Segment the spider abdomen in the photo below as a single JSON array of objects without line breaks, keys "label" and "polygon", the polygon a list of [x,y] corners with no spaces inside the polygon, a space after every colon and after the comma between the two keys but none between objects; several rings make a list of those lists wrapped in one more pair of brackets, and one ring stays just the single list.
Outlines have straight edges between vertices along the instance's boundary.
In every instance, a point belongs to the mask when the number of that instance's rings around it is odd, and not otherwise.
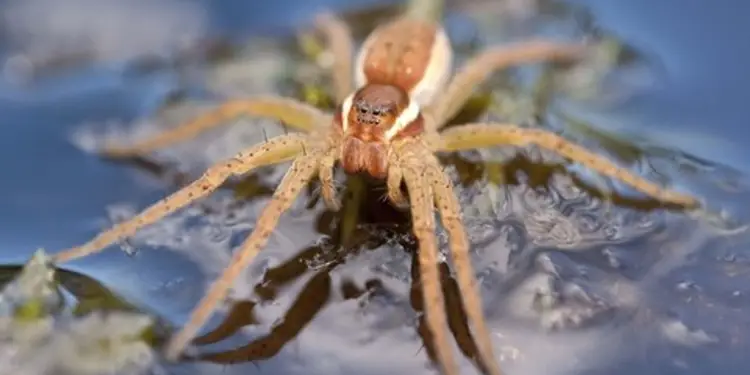
[{"label": "spider abdomen", "polygon": [[389,84],[400,88],[421,105],[427,105],[448,80],[452,66],[452,47],[441,25],[424,20],[408,18],[401,18],[377,28],[364,42],[357,58],[355,76],[357,86],[361,87],[369,83]]}]

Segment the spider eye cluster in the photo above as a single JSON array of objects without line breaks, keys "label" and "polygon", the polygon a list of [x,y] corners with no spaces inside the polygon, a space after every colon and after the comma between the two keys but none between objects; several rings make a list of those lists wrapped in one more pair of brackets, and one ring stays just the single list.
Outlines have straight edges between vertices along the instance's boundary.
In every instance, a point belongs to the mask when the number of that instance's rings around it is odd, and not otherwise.
[{"label": "spider eye cluster", "polygon": [[355,134],[361,131],[368,132],[375,132],[380,135],[375,138],[382,137],[385,130],[390,128],[399,117],[401,113],[411,103],[408,94],[396,86],[388,84],[368,83],[350,96],[342,103],[341,110],[344,118],[342,126],[345,131],[351,126]]},{"label": "spider eye cluster", "polygon": [[366,101],[362,100],[362,101],[357,102],[356,107],[359,114],[366,115],[380,116],[393,114],[394,109],[393,106],[378,104],[374,105]]},{"label": "spider eye cluster", "polygon": [[354,108],[356,115],[357,121],[362,124],[374,125],[378,125],[385,121],[387,122],[388,118],[392,117],[395,111],[395,106],[388,103],[376,103],[366,100],[360,100],[355,103]]}]

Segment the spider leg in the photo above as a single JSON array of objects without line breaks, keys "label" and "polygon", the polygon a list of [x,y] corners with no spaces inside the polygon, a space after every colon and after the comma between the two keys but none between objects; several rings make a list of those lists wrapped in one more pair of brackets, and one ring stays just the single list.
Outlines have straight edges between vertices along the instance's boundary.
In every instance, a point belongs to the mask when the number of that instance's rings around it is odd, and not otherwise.
[{"label": "spider leg", "polygon": [[320,162],[319,178],[321,183],[321,195],[328,209],[332,211],[338,211],[341,207],[341,203],[336,194],[336,189],[334,175],[334,168],[337,157],[336,153],[331,152],[323,158]]},{"label": "spider leg", "polygon": [[205,295],[194,309],[188,321],[180,331],[168,341],[165,356],[170,360],[175,360],[198,332],[208,319],[218,303],[222,301],[238,276],[252,261],[266,243],[277,224],[280,217],[292,204],[304,187],[317,173],[320,159],[329,151],[323,149],[313,149],[296,159],[284,177],[270,201],[262,211],[252,232],[248,237],[234,253],[230,263],[217,280],[214,281]]},{"label": "spider leg", "polygon": [[585,49],[585,44],[561,43],[538,40],[533,40],[516,44],[516,45],[491,48],[483,52],[466,62],[444,90],[427,109],[434,117],[436,130],[442,127],[458,113],[470,97],[474,89],[496,71],[518,65],[542,62],[571,60],[581,57]]},{"label": "spider leg", "polygon": [[142,155],[173,144],[193,138],[206,131],[217,127],[231,120],[241,116],[260,117],[267,117],[279,120],[283,124],[299,131],[310,132],[330,123],[329,116],[315,107],[296,100],[278,97],[268,96],[263,97],[236,99],[228,101],[188,122],[182,124],[174,128],[130,146],[106,145],[100,153],[108,157],[118,158]]},{"label": "spider leg", "polygon": [[228,178],[233,175],[244,174],[257,167],[278,163],[292,158],[303,151],[308,137],[303,134],[294,133],[273,138],[266,142],[255,146],[240,153],[233,158],[215,165],[208,169],[200,178],[189,185],[146,209],[138,215],[128,220],[118,224],[81,246],[68,249],[54,255],[54,260],[59,263],[95,253],[100,251],[117,241],[132,235],[140,228],[155,222],[169,214],[207,195],[217,188]]},{"label": "spider leg", "polygon": [[[403,168],[402,172],[409,192],[413,225],[413,231],[419,243],[418,258],[427,326],[434,340],[436,355],[443,374],[450,375],[458,375],[458,369],[452,353],[452,348],[448,340],[447,319],[444,309],[444,298],[441,287],[437,253],[437,247],[435,233],[434,203],[433,194],[429,184],[425,177],[425,172],[417,158]],[[389,168],[402,168],[394,165]]]},{"label": "spider leg", "polygon": [[323,13],[316,17],[315,21],[315,25],[318,30],[325,35],[329,49],[333,55],[334,60],[331,70],[335,98],[337,103],[343,103],[347,96],[354,90],[352,80],[352,75],[353,53],[354,49],[350,29],[342,19],[330,13]]},{"label": "spider leg", "polygon": [[449,235],[451,252],[460,293],[470,326],[473,326],[473,335],[476,341],[480,359],[492,375],[501,375],[502,373],[495,357],[492,344],[484,317],[481,298],[476,283],[475,274],[469,256],[469,245],[461,217],[461,208],[455,193],[452,182],[442,169],[440,163],[432,154],[426,153],[424,160],[428,160],[428,176],[435,195],[436,204],[443,225]]},{"label": "spider leg", "polygon": [[700,204],[694,197],[663,188],[615,164],[604,157],[593,153],[553,133],[537,129],[528,129],[506,124],[468,124],[449,129],[441,133],[441,142],[433,146],[434,151],[453,151],[495,146],[506,144],[517,146],[532,144],[556,152],[565,157],[603,175],[626,183],[637,190],[665,203],[675,204],[687,208],[695,208]]},{"label": "spider leg", "polygon": [[397,207],[408,207],[408,202],[401,190],[401,185],[404,177],[402,169],[398,168],[394,168],[389,170],[386,182],[387,186],[387,195],[390,201]]}]

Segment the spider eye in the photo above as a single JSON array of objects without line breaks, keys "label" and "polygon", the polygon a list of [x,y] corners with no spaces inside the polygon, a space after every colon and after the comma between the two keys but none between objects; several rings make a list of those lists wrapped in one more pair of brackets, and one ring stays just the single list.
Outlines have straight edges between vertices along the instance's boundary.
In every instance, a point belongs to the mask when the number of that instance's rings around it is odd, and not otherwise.
[{"label": "spider eye", "polygon": [[373,115],[378,116],[382,115],[384,113],[379,109],[374,109],[372,112]]}]

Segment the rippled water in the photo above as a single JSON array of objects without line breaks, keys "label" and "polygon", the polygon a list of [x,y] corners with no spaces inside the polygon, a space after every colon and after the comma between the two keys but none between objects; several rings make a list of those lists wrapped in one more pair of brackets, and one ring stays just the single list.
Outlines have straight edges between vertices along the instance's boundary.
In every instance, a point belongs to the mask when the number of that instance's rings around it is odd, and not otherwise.
[{"label": "rippled water", "polygon": [[[530,33],[575,35],[592,24],[642,52],[636,65],[619,68],[596,97],[577,100],[564,96],[542,115],[528,99],[529,93],[493,87],[487,117],[549,128],[611,157],[647,177],[701,197],[710,212],[690,215],[657,206],[617,183],[604,180],[545,151],[497,149],[443,156],[459,191],[490,326],[503,369],[513,374],[743,373],[748,370],[748,239],[745,206],[750,201],[746,182],[745,75],[750,49],[736,40],[749,31],[739,3],[685,1],[677,8],[672,1],[598,1],[576,1],[591,13],[588,19],[577,12],[556,13],[524,23],[499,17],[485,4],[466,6],[466,14],[450,13],[446,24],[463,52]],[[344,1],[278,1],[256,5],[227,1],[192,7],[130,5],[125,12],[114,2],[102,2],[100,23],[74,17],[56,25],[33,7],[46,4],[37,0],[26,8],[8,0],[2,8],[49,24],[31,38],[27,24],[5,26],[0,51],[6,59],[6,79],[0,85],[2,179],[0,183],[1,253],[4,264],[24,263],[39,246],[53,252],[86,241],[99,230],[134,213],[200,173],[208,165],[248,145],[285,131],[271,121],[245,120],[154,155],[147,163],[123,164],[100,159],[91,152],[104,140],[127,142],[147,136],[207,108],[220,97],[273,92],[300,96],[299,81],[321,82],[320,70],[310,63],[301,63],[289,34],[323,5],[342,8]],[[321,202],[300,199],[281,222],[268,246],[238,282],[227,307],[210,322],[217,329],[200,339],[200,361],[164,366],[175,373],[382,374],[431,373],[427,358],[432,349],[423,341],[412,253],[416,249],[403,214],[378,203],[383,191],[376,188],[349,202],[361,222],[346,239],[337,238],[343,215],[326,212]],[[134,305],[180,326],[206,286],[225,266],[232,250],[247,234],[285,168],[268,168],[142,231],[118,248],[64,266],[65,271],[95,279]],[[254,37],[231,59],[217,59],[205,70],[183,65],[177,71],[155,60],[135,68],[116,61],[168,50],[184,54],[205,33],[241,38],[262,33],[276,38]],[[452,329],[460,351],[470,357],[474,351],[456,302],[457,288],[443,266]],[[95,40],[74,57],[59,58],[59,40],[85,34]],[[105,35],[107,24],[128,25],[127,17],[141,18],[149,26]],[[17,80],[31,61],[48,63],[34,81]],[[173,34],[174,19],[190,19],[179,30],[182,39]],[[514,82],[527,88],[534,80],[520,73]],[[466,374],[476,371],[469,360],[462,361]],[[82,0],[67,0],[84,10],[90,4]],[[122,42],[128,49],[111,49]]]}]

